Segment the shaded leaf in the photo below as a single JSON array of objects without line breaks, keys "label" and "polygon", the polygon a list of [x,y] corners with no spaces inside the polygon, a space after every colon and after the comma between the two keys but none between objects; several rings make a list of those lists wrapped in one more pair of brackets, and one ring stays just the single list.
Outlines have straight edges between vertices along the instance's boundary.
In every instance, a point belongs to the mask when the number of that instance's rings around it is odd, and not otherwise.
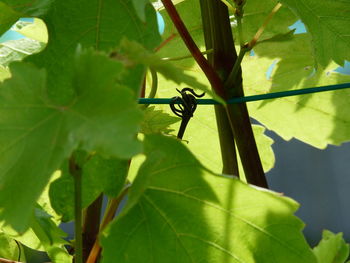
[{"label": "shaded leaf", "polygon": [[71,263],[73,258],[68,253],[64,246],[68,243],[61,238],[66,236],[66,233],[64,232],[57,226],[51,220],[49,215],[44,212],[41,208],[37,207],[35,210],[35,215],[31,223],[31,227],[33,231],[36,235],[53,263]]},{"label": "shaded leaf", "polygon": [[[111,158],[110,159],[104,158],[97,154],[88,157],[88,159],[82,166],[82,207],[85,208],[89,206],[93,201],[95,201],[102,192],[111,197],[117,197],[125,184],[128,168],[128,161]],[[66,162],[62,168],[62,173],[60,177],[51,184],[49,193],[52,206],[56,212],[60,215],[63,222],[67,222],[74,219],[74,178],[69,174],[68,167],[68,162]]]},{"label": "shaded leaf", "polygon": [[165,258],[167,263],[184,262],[270,262],[272,258],[275,262],[316,262],[314,255],[308,246],[301,232],[303,226],[302,222],[293,215],[298,206],[293,200],[280,196],[273,192],[258,190],[235,179],[217,176],[204,169],[188,150],[178,140],[154,135],[145,137],[145,151],[147,158],[140,171],[130,191],[129,199],[125,209],[116,221],[105,231],[102,239],[103,253],[103,262],[164,262]]},{"label": "shaded leaf", "polygon": [[2,0],[0,3],[0,13],[2,14],[0,17],[0,35],[6,32],[18,19],[22,17],[33,17],[42,15],[46,13],[51,6],[53,0]]},{"label": "shaded leaf", "polygon": [[132,0],[132,3],[139,18],[143,21],[147,20],[146,19],[145,8],[148,3],[149,5],[149,0]]}]

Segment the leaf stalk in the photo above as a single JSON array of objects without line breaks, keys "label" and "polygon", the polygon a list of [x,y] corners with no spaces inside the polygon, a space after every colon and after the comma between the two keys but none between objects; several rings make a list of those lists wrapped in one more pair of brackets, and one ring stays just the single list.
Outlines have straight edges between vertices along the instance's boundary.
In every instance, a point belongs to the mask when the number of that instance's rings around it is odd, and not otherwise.
[{"label": "leaf stalk", "polygon": [[77,163],[73,153],[69,160],[69,173],[73,176],[74,180],[74,203],[75,225],[75,263],[83,263],[83,250],[82,227],[82,171],[81,167]]}]

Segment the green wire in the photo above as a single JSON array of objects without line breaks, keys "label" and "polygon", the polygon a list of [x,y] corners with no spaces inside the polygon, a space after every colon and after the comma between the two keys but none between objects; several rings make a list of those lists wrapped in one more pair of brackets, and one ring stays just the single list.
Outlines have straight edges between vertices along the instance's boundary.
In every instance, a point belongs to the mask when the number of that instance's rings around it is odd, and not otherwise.
[{"label": "green wire", "polygon": [[[227,101],[227,104],[234,104],[248,102],[279,98],[313,93],[329,91],[345,89],[350,87],[350,83],[346,83],[342,84],[324,86],[308,88],[304,89],[285,91],[264,94],[241,97],[234,98]],[[139,104],[170,104],[174,100],[171,98],[139,98]],[[220,104],[219,102],[213,99],[197,99],[196,101],[198,105],[209,105]]]}]

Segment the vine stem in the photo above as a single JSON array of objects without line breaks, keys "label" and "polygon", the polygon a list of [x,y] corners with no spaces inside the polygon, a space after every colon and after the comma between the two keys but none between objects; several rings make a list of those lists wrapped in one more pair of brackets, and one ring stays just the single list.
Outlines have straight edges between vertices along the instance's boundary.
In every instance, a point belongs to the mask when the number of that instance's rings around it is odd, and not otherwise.
[{"label": "vine stem", "polygon": [[258,30],[251,41],[248,44],[248,48],[251,49],[255,46],[262,34],[266,28],[268,24],[269,24],[273,17],[282,6],[281,2],[280,4],[279,2],[273,9],[270,13],[266,18],[263,24]]},{"label": "vine stem", "polygon": [[225,83],[225,87],[231,87],[234,83],[239,72],[241,64],[245,54],[253,48],[257,43],[262,34],[273,17],[276,12],[281,8],[282,4],[278,3],[273,9],[270,13],[265,20],[263,24],[258,30],[252,39],[248,44],[244,45],[241,40],[242,40],[242,32],[240,33],[242,30],[241,26],[239,26],[239,23],[241,23],[241,15],[237,15],[237,23],[239,34],[239,36],[241,47],[238,57]]},{"label": "vine stem", "polygon": [[194,41],[182,20],[179,15],[174,5],[171,0],[162,0],[163,6],[164,6],[172,21],[180,35],[193,57],[196,61],[208,79],[212,87],[217,94],[221,97],[225,99],[226,95],[223,86],[223,84],[220,78],[213,68],[208,62],[203,55]]},{"label": "vine stem", "polygon": [[[151,86],[151,90],[148,96],[148,98],[154,98],[157,92],[158,86],[158,78],[157,73],[154,69],[150,68],[149,71],[150,69],[152,81]],[[149,106],[149,104],[146,104],[142,105],[142,108],[145,109]]]},{"label": "vine stem", "polygon": [[229,75],[226,81],[225,82],[225,86],[228,87],[228,88],[233,86],[237,78],[237,76],[239,72],[241,67],[241,63],[244,57],[244,56],[248,50],[246,47],[241,47],[239,54]]},{"label": "vine stem", "polygon": [[[267,188],[267,184],[251,126],[248,112],[245,102],[238,104],[233,104],[225,105],[224,109],[216,114],[218,122],[220,142],[222,152],[223,162],[227,161],[227,166],[230,170],[230,174],[235,174],[236,164],[235,151],[235,143],[236,143],[240,156],[246,179],[248,183]],[[214,69],[219,72],[224,82],[227,79],[235,64],[238,69],[238,73],[232,86],[224,85],[224,90],[227,94],[227,98],[243,97],[244,95],[242,84],[242,77],[240,63],[236,63],[238,57],[235,49],[227,7],[221,1],[215,0],[200,0],[201,7],[204,36],[207,49],[213,48],[214,52],[207,57],[212,64]],[[246,1],[237,0],[235,5],[243,5]],[[226,133],[220,133],[221,129],[231,131]],[[241,59],[244,54],[241,54]]]},{"label": "vine stem", "polygon": [[77,164],[75,159],[74,154],[70,157],[69,162],[69,170],[74,179],[74,202],[75,224],[75,263],[83,263],[83,249],[82,228],[82,194],[81,190],[82,182],[82,174],[81,167]]},{"label": "vine stem", "polygon": [[103,199],[103,194],[100,194],[98,198],[84,210],[83,223],[83,228],[82,232],[83,240],[83,261],[85,262],[96,239],[98,235],[100,222],[100,217]]},{"label": "vine stem", "polygon": [[18,261],[6,259],[4,258],[0,258],[0,263],[23,263]]},{"label": "vine stem", "polygon": [[[111,222],[114,217],[117,210],[121,202],[129,191],[130,185],[127,185],[118,197],[110,200],[106,211],[100,227],[100,234],[106,226]],[[101,250],[101,246],[98,239],[96,239],[94,244],[91,250],[88,258],[86,262],[87,263],[95,263],[97,260],[100,254]]]},{"label": "vine stem", "polygon": [[235,8],[226,0],[221,0],[221,2],[223,2],[227,7],[230,11],[234,13],[235,12]]}]

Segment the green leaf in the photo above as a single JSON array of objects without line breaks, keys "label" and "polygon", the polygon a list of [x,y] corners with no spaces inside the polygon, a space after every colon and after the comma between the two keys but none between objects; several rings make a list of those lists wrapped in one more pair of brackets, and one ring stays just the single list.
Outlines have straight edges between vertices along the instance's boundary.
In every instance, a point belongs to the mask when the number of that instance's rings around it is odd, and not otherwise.
[{"label": "green leaf", "polygon": [[138,16],[141,20],[145,22],[146,18],[145,9],[146,5],[149,4],[149,0],[132,0],[132,3]]},{"label": "green leaf", "polygon": [[[35,213],[32,213],[31,216],[28,230],[20,233],[12,228],[11,226],[2,224],[5,222],[1,222],[0,227],[0,233],[1,231],[10,238],[16,240],[22,244],[34,250],[41,251],[47,251],[47,244],[44,244],[45,240],[43,240],[42,233],[45,232],[45,236],[50,239],[51,245],[57,246],[61,251],[62,245],[67,244],[62,238],[66,237],[66,233],[65,233],[58,227],[59,223],[56,219],[47,214],[38,204],[35,209]],[[54,240],[55,244],[52,244]]]},{"label": "green leaf", "polygon": [[319,263],[344,263],[348,259],[349,253],[349,244],[347,244],[343,238],[343,234],[341,233],[335,234],[327,230],[323,230],[322,239],[318,245],[313,249],[313,251],[318,260]]},{"label": "green leaf", "polygon": [[[188,143],[188,147],[191,151],[202,164],[209,169],[218,173],[221,173],[222,169],[222,164],[220,147],[216,122],[214,109],[213,106],[207,105],[198,105],[193,117],[188,124],[183,139]],[[273,140],[264,134],[264,129],[260,126],[254,125],[253,128],[255,136],[265,172],[271,169],[274,165],[274,154],[271,147]],[[175,88],[170,86],[169,83],[161,79],[161,82],[166,88],[159,89],[158,94],[159,97],[169,98],[177,95]],[[168,105],[157,105],[154,109],[160,109],[168,113],[172,116],[174,116]],[[180,123],[175,123],[168,127],[174,131],[170,134],[176,136],[180,126]],[[138,164],[134,162],[131,166]]]},{"label": "green leaf", "polygon": [[[141,151],[141,145],[134,136],[138,129],[138,124],[142,118],[141,112],[138,108],[133,93],[130,89],[119,85],[115,82],[122,69],[121,65],[101,54],[95,54],[91,52],[84,52],[76,56],[74,77],[71,81],[74,91],[69,102],[63,105],[53,103],[47,94],[47,88],[45,84],[46,76],[45,71],[23,63],[15,63],[11,65],[12,78],[0,84],[0,142],[1,146],[0,169],[0,217],[19,231],[24,231],[27,227],[30,216],[34,203],[44,188],[53,172],[60,167],[64,159],[68,158],[72,152],[79,144],[82,150],[91,151],[97,151],[106,157],[111,156],[123,158],[128,158]],[[16,198],[11,198],[16,188]]]},{"label": "green leaf", "polygon": [[110,197],[116,197],[119,195],[125,184],[128,171],[128,160],[122,160],[114,158],[109,159],[103,158],[98,155],[94,155],[83,167],[83,195],[84,191],[87,187],[84,186],[84,175],[90,182],[91,188],[98,185],[103,193]]},{"label": "green leaf", "polygon": [[6,79],[10,77],[11,75],[8,69],[0,65],[0,82],[1,82]]},{"label": "green leaf", "polygon": [[280,42],[287,41],[291,40],[294,36],[295,29],[293,29],[286,33],[282,34],[278,34],[273,36],[269,38],[264,39],[257,42],[257,44],[259,44],[269,42]]},{"label": "green leaf", "polygon": [[21,24],[24,22],[22,21],[17,22],[13,27],[12,30],[17,32],[23,35],[28,38],[44,43],[48,43],[48,34],[46,26],[44,22],[40,19],[35,18],[33,23],[27,23]]},{"label": "green leaf", "polygon": [[[40,68],[45,67],[48,71],[48,84],[50,88],[49,92],[54,97],[56,101],[65,102],[70,99],[70,93],[72,88],[70,80],[72,76],[73,66],[71,62],[74,58],[75,50],[78,43],[84,48],[91,47],[97,50],[110,51],[117,46],[123,37],[142,43],[147,49],[153,49],[160,41],[155,11],[151,5],[147,5],[145,10],[146,16],[146,22],[141,22],[132,6],[131,0],[107,0],[103,1],[93,0],[85,0],[81,1],[71,0],[66,1],[55,1],[50,10],[46,15],[39,17],[46,23],[50,41],[44,51],[35,56],[31,56],[28,60],[35,64]],[[128,87],[135,89],[135,94],[139,94],[139,90],[144,76],[144,70],[135,69],[129,73],[136,85]]]},{"label": "green leaf", "polygon": [[[249,111],[252,117],[256,119],[268,128],[274,131],[287,141],[294,137],[317,148],[324,148],[329,144],[338,145],[349,140],[350,114],[346,106],[349,89],[289,97],[248,103]],[[314,62],[308,34],[297,34],[292,42],[264,43],[256,47],[256,56],[246,56],[243,61],[243,78],[246,95],[251,95],[321,86],[350,82],[350,76],[337,73],[333,71],[337,66],[334,62],[324,69],[320,67],[316,71],[313,66]],[[274,63],[277,63],[272,72],[271,76],[267,79],[267,73]]]},{"label": "green leaf", "polygon": [[313,46],[317,61],[323,66],[327,66],[331,60],[333,60],[340,65],[344,65],[344,60],[350,60],[350,35],[349,20],[350,2],[342,0],[325,0],[321,1],[313,0],[281,0],[282,3],[286,5],[298,16],[299,16],[312,36]]},{"label": "green leaf", "polygon": [[37,201],[38,205],[48,214],[51,216],[51,220],[58,224],[60,223],[60,216],[56,213],[51,204],[49,194],[50,187],[53,182],[60,177],[61,173],[59,170],[56,170],[51,176],[48,183],[45,187],[43,191]]},{"label": "green leaf", "polygon": [[217,176],[204,169],[188,150],[177,140],[156,135],[146,136],[145,143],[146,162],[142,166],[136,179],[130,191],[129,199],[124,211],[110,227],[105,231],[102,238],[103,254],[103,262],[173,262],[271,262],[271,258],[276,262],[287,262],[299,263],[317,262],[301,233],[303,226],[302,222],[293,215],[298,205],[292,200],[278,195],[270,191],[259,190],[243,183],[236,179]]},{"label": "green leaf", "polygon": [[57,263],[72,263],[72,257],[67,251],[64,246],[68,243],[61,238],[66,236],[66,233],[64,232],[57,226],[51,221],[50,216],[45,213],[41,208],[37,207],[35,210],[35,215],[31,223],[31,226],[34,232],[50,258],[52,262]]},{"label": "green leaf", "polygon": [[19,255],[19,250],[17,245],[15,241],[0,230],[0,258],[4,258],[10,260],[17,260]]},{"label": "green leaf", "polygon": [[197,89],[204,91],[209,94],[214,98],[219,101],[223,102],[223,100],[219,97],[206,86],[199,82],[193,77],[183,72],[183,70],[173,66],[171,62],[163,60],[156,54],[149,51],[142,47],[139,43],[125,39],[123,39],[120,46],[122,55],[126,55],[124,63],[139,63],[144,65],[153,69],[164,76],[165,78],[173,81],[177,84],[183,83]]},{"label": "green leaf", "polygon": [[[82,166],[82,207],[85,208],[89,206],[102,192],[111,197],[117,197],[125,184],[128,168],[128,161],[114,158],[109,159],[103,158],[99,154],[95,154],[88,157],[88,159]],[[61,176],[50,185],[49,195],[53,209],[60,215],[63,222],[67,222],[74,219],[74,178],[69,174],[68,167],[68,162],[65,162],[63,167]]]},{"label": "green leaf", "polygon": [[[267,0],[263,1],[257,0],[249,0],[244,4],[243,24],[242,28],[245,42],[251,41],[254,36],[259,29],[263,24],[267,17],[279,1],[275,0]],[[271,38],[277,35],[286,34],[291,30],[288,27],[294,23],[298,19],[286,6],[282,6],[274,16],[265,29],[262,36],[263,39]],[[236,24],[234,30],[235,36],[239,35],[238,34]]]},{"label": "green leaf", "polygon": [[45,14],[52,4],[53,0],[2,0],[0,3],[0,13],[2,14],[0,17],[0,35],[6,32],[18,19],[22,17],[32,17],[39,16]]},{"label": "green leaf", "polygon": [[150,106],[144,110],[144,119],[142,123],[141,124],[141,128],[140,132],[145,134],[160,133],[168,133],[174,130],[169,127],[169,126],[180,121],[179,117],[174,117],[165,112],[161,110],[156,110],[154,106]]}]

